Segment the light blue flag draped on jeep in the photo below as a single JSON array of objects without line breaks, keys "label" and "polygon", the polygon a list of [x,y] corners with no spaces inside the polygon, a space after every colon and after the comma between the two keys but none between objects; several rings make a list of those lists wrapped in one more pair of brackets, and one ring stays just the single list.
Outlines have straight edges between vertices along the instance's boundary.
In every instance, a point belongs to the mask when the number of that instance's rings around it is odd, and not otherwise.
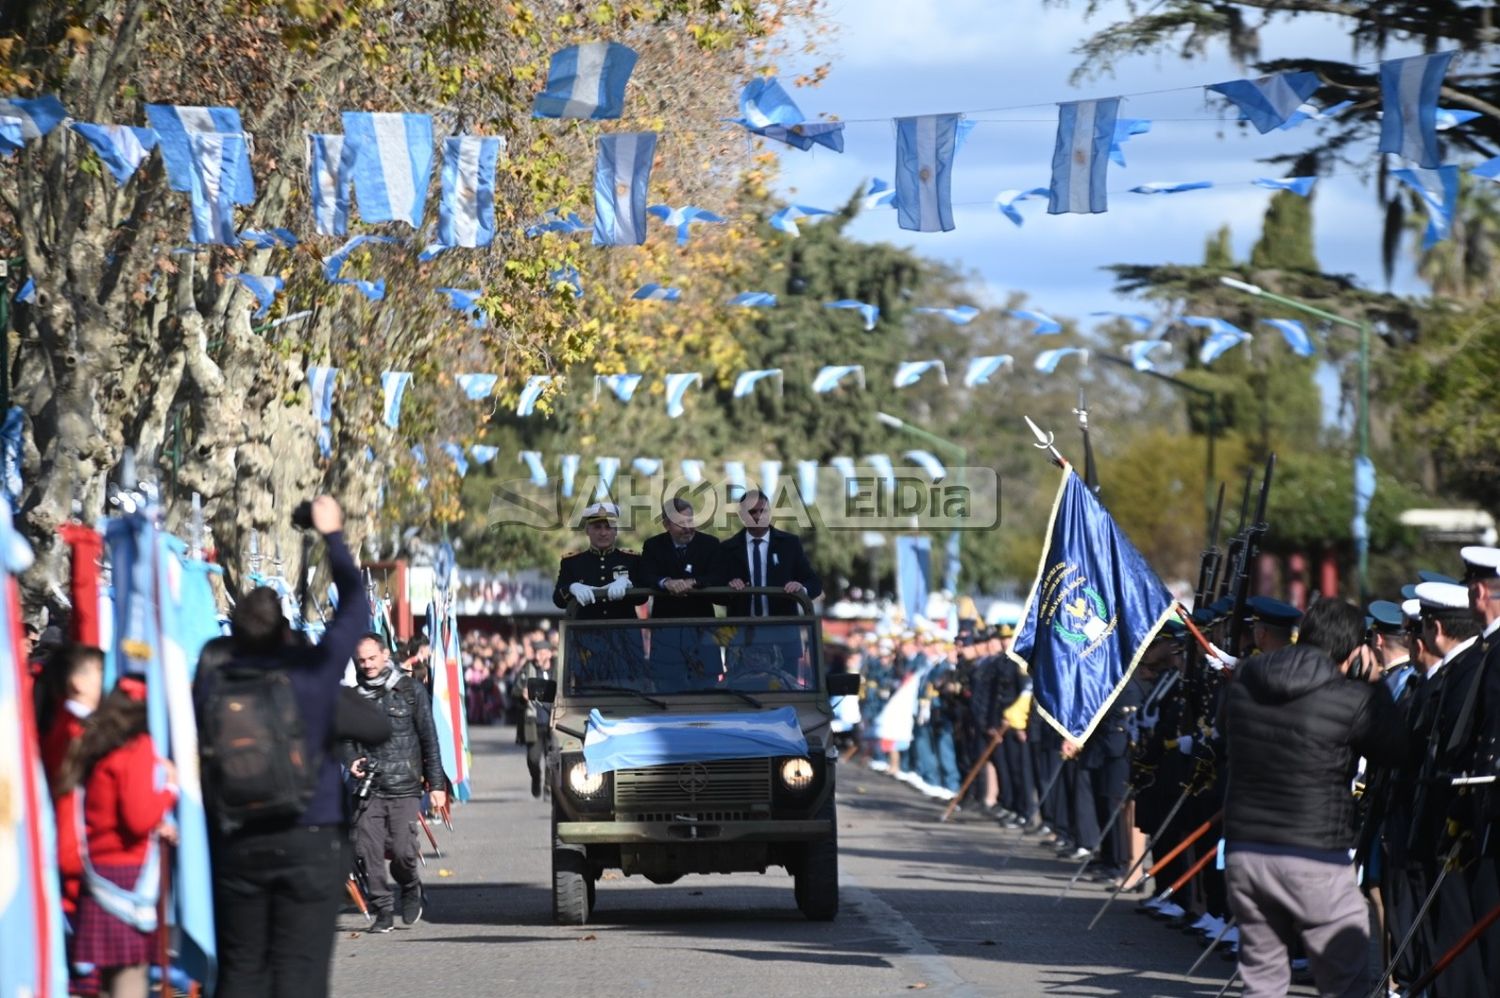
[{"label": "light blue flag draped on jeep", "polygon": [[589,712],[584,741],[584,758],[589,774],[601,774],[621,769],[729,759],[807,756],[808,748],[793,706],[763,712],[657,716],[605,719],[596,709]]},{"label": "light blue flag draped on jeep", "polygon": [[1088,738],[1131,676],[1141,656],[1173,611],[1173,598],[1085,483],[1067,466],[1054,506],[1036,580],[1028,597],[1011,657],[1029,666],[1036,703],[1044,719],[1067,737],[1080,742]]}]

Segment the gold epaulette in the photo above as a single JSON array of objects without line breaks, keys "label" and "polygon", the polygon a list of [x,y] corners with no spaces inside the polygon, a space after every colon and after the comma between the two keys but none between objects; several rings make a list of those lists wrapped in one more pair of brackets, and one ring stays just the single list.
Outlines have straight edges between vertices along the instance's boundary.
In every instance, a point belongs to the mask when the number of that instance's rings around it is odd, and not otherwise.
[{"label": "gold epaulette", "polygon": [[580,550],[571,551],[561,556],[564,558],[572,558],[587,553],[591,549],[578,549]]},{"label": "gold epaulette", "polygon": [[632,555],[639,555],[639,552],[632,549],[624,548],[617,548],[615,549],[618,553]]}]

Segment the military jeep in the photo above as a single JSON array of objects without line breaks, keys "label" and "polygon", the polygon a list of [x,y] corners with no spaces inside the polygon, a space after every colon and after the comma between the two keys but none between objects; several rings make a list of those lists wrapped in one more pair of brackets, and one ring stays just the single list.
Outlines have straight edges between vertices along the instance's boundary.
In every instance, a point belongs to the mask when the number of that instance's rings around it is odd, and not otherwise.
[{"label": "military jeep", "polygon": [[[554,920],[560,924],[585,924],[593,912],[597,883],[607,869],[666,885],[686,874],[762,872],[779,865],[793,875],[796,903],[809,920],[832,920],[839,909],[831,696],[857,692],[857,676],[825,676],[819,622],[807,597],[798,596],[798,616],[580,620],[571,611],[561,627],[561,647],[554,680],[532,680],[532,698],[550,704],[548,778],[552,793],[552,888]],[[781,590],[745,589],[733,595],[787,596]],[[704,593],[730,596],[727,588]]]}]

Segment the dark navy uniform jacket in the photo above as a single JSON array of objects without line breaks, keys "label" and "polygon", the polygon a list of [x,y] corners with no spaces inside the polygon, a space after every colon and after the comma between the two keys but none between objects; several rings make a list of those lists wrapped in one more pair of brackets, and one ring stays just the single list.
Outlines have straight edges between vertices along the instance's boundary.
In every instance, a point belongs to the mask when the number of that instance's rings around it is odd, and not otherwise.
[{"label": "dark navy uniform jacket", "polygon": [[[615,547],[602,551],[592,548],[565,556],[561,560],[553,598],[556,606],[566,609],[571,598],[569,587],[576,582],[592,587],[605,587],[622,577],[628,579],[632,588],[644,587],[652,584],[641,577],[641,557],[634,552]],[[636,616],[633,608],[645,602],[648,597],[638,596],[616,601],[605,600],[600,592],[593,604],[579,608],[575,619],[591,620],[604,619],[630,619]]]}]

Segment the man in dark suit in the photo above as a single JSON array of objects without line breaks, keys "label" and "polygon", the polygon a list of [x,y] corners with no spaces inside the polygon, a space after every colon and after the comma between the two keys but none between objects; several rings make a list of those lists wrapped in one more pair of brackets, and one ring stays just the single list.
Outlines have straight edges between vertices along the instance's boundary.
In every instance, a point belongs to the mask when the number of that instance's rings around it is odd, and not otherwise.
[{"label": "man in dark suit", "polygon": [[690,618],[715,616],[714,601],[708,597],[695,594],[695,590],[714,584],[720,547],[718,539],[696,530],[694,509],[686,498],[678,497],[666,502],[661,516],[665,532],[646,539],[642,549],[642,581],[659,591],[653,598],[651,614],[652,618]]},{"label": "man in dark suit", "polygon": [[[820,579],[809,563],[799,538],[793,534],[771,527],[769,502],[764,492],[752,488],[743,494],[737,511],[745,528],[720,544],[720,574],[731,588],[737,590],[753,587],[777,587],[790,594],[805,593],[809,599],[817,599],[823,591]],[[728,611],[731,616],[793,616],[801,612],[796,600],[766,596],[732,598]]]}]

